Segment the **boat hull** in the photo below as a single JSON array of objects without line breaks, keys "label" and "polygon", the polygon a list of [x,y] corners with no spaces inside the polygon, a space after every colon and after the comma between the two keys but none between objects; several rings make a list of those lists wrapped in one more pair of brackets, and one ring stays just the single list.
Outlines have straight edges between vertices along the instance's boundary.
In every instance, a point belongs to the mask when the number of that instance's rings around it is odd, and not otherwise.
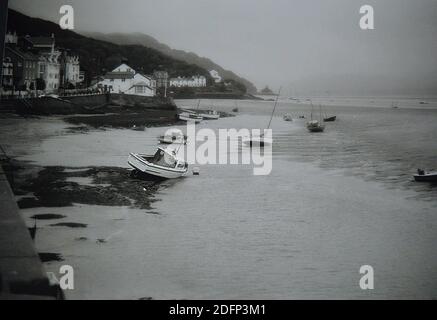
[{"label": "boat hull", "polygon": [[322,132],[324,131],[324,127],[308,127],[308,130],[311,132]]},{"label": "boat hull", "polygon": [[431,174],[425,174],[421,175],[417,174],[413,175],[415,181],[420,182],[437,182],[437,173],[433,173]]},{"label": "boat hull", "polygon": [[243,140],[242,143],[247,146],[254,147],[263,147],[268,145],[272,145],[273,142],[272,139],[268,138],[255,137],[253,138],[248,138]]},{"label": "boat hull", "polygon": [[200,114],[201,117],[206,120],[218,120],[220,116],[217,113],[216,115],[210,114]]},{"label": "boat hull", "polygon": [[168,179],[172,179],[181,177],[187,173],[188,167],[181,169],[163,167],[152,163],[144,159],[152,156],[147,155],[143,155],[131,153],[128,158],[128,164],[135,169],[141,172],[155,176]]},{"label": "boat hull", "polygon": [[330,117],[324,118],[324,122],[332,122],[336,120],[336,116],[332,116]]},{"label": "boat hull", "polygon": [[179,115],[179,120],[185,121],[189,122],[192,121],[196,123],[200,123],[201,122],[203,118],[193,118],[189,116],[181,115]]}]

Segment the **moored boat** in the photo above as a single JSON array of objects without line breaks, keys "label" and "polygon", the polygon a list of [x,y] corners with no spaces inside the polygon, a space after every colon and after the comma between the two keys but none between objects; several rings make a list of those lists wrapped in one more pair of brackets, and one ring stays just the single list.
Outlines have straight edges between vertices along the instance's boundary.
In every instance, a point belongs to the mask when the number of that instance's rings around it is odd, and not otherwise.
[{"label": "moored boat", "polygon": [[336,120],[336,116],[329,116],[327,117],[326,117],[322,120],[325,122],[332,122]]},{"label": "moored boat", "polygon": [[422,169],[418,169],[418,173],[413,175],[415,181],[420,182],[437,182],[437,171],[428,172],[424,172],[426,171]]},{"label": "moored boat", "polygon": [[216,120],[220,118],[220,117],[219,113],[215,110],[210,110],[204,113],[200,113],[199,116],[206,120]]},{"label": "moored boat", "polygon": [[323,124],[322,124],[317,120],[309,120],[306,125],[308,130],[311,132],[323,132],[325,127]]},{"label": "moored boat", "polygon": [[196,123],[198,123],[202,121],[203,117],[198,115],[194,113],[182,112],[184,113],[180,113],[178,116],[179,119],[185,121],[193,121]]},{"label": "moored boat", "polygon": [[323,132],[325,128],[322,121],[322,115],[321,106],[320,104],[320,109],[319,120],[314,120],[313,117],[313,105],[311,101],[311,115],[310,122],[309,120],[306,124],[307,129],[311,132]]},{"label": "moored boat", "polygon": [[284,120],[287,121],[292,121],[293,119],[292,120],[292,115],[290,114],[284,114],[283,117]]},{"label": "moored boat", "polygon": [[183,134],[180,130],[174,129],[176,130],[171,130],[166,132],[165,134],[158,137],[159,142],[163,144],[186,144],[187,140],[187,136]]},{"label": "moored boat", "polygon": [[257,137],[245,138],[241,142],[247,146],[254,147],[263,147],[267,145],[272,145],[273,141],[272,139],[267,137],[261,136]]},{"label": "moored boat", "polygon": [[175,151],[159,147],[154,155],[150,155],[134,153],[130,153],[128,160],[128,164],[135,169],[143,173],[149,174],[155,176],[168,179],[181,177],[187,173],[188,169],[188,164],[183,160],[176,157],[176,153]]}]

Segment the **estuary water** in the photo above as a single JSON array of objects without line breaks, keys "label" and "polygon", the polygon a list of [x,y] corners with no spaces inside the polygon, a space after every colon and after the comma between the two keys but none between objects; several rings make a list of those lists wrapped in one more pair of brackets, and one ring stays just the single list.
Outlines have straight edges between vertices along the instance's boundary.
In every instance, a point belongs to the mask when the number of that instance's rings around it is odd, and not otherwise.
[{"label": "estuary water", "polygon": [[[96,298],[135,299],[146,297],[157,299],[348,299],[437,298],[437,187],[430,184],[415,183],[411,177],[418,167],[437,168],[437,99],[395,99],[397,108],[393,108],[393,99],[335,98],[311,99],[314,105],[323,104],[323,112],[337,115],[337,121],[327,124],[324,133],[309,133],[301,116],[310,117],[311,107],[308,101],[280,100],[271,125],[273,132],[272,173],[264,176],[254,176],[252,165],[199,165],[200,175],[164,182],[152,210],[82,205],[60,208],[37,208],[21,210],[31,226],[30,215],[49,212],[65,215],[71,221],[89,224],[84,230],[45,227],[42,221],[36,245],[41,252],[61,252],[66,261],[49,263],[46,269],[56,272],[61,264],[71,264],[75,269],[75,289],[65,292],[68,298]],[[14,156],[41,165],[57,165],[79,167],[106,165],[127,167],[126,159],[129,152],[153,152],[157,143],[156,137],[167,128],[149,128],[144,132],[128,130],[93,130],[88,133],[74,133],[66,130],[67,125],[56,119],[18,120],[2,127],[2,142]],[[267,126],[274,102],[256,101],[201,100],[201,108],[212,108],[230,112],[236,105],[239,110],[237,116],[199,123],[198,128],[224,129],[229,128],[263,128]],[[359,285],[360,275],[359,270],[362,265],[372,265],[375,277],[373,290],[362,290]],[[180,106],[196,106],[198,101],[183,100],[175,102]],[[92,241],[76,241],[78,237],[106,240],[103,244]],[[293,114],[294,122],[284,122],[281,116],[286,113]],[[40,135],[40,141],[30,144],[27,138]],[[242,147],[238,152],[251,152]]]}]

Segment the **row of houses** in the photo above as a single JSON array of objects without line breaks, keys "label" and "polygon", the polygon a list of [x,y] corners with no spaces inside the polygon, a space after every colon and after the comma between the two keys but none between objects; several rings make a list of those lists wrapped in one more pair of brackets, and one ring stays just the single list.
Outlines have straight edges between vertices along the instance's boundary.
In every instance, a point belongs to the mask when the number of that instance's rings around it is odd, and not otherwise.
[{"label": "row of houses", "polygon": [[[5,37],[5,50],[2,68],[2,86],[4,91],[25,91],[32,92],[36,90],[42,90],[48,93],[58,92],[60,88],[68,89],[72,86],[76,87],[84,82],[84,72],[80,70],[80,59],[69,50],[56,47],[54,36],[48,37],[18,37],[16,33],[8,32]],[[151,76],[136,71],[126,63],[122,63],[121,65],[109,72],[96,78],[90,87],[105,92],[124,93],[145,96],[156,96],[158,88],[165,88],[164,93],[168,87],[180,88],[185,87],[198,88],[207,86],[207,78],[202,75],[195,75],[188,77],[181,76],[170,78],[166,71],[155,71]],[[222,80],[216,71],[211,70],[210,74],[215,83]]]},{"label": "row of houses", "polygon": [[76,86],[84,81],[84,72],[81,72],[80,67],[79,56],[71,54],[69,50],[60,49],[55,46],[55,39],[53,35],[50,37],[18,37],[16,33],[8,32],[5,37],[5,49],[2,67],[2,86],[4,90],[17,90],[30,91],[40,89],[49,92],[56,92],[62,86]]}]

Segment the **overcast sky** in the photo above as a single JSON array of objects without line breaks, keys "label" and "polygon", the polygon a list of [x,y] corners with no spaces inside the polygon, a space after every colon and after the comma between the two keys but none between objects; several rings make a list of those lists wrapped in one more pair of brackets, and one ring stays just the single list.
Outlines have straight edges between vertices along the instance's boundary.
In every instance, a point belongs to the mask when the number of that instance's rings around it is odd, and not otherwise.
[{"label": "overcast sky", "polygon": [[[259,87],[269,85],[276,89],[282,85],[285,91],[334,94],[338,92],[356,94],[368,91],[379,91],[386,94],[403,93],[410,94],[437,93],[437,0],[123,0],[71,0],[9,0],[10,7],[29,15],[59,22],[59,9],[62,4],[71,4],[75,10],[76,30],[106,32],[143,32],[174,48],[190,51],[206,57],[252,81]],[[375,12],[375,30],[362,31],[359,27],[359,7],[365,4],[373,5]]]}]

